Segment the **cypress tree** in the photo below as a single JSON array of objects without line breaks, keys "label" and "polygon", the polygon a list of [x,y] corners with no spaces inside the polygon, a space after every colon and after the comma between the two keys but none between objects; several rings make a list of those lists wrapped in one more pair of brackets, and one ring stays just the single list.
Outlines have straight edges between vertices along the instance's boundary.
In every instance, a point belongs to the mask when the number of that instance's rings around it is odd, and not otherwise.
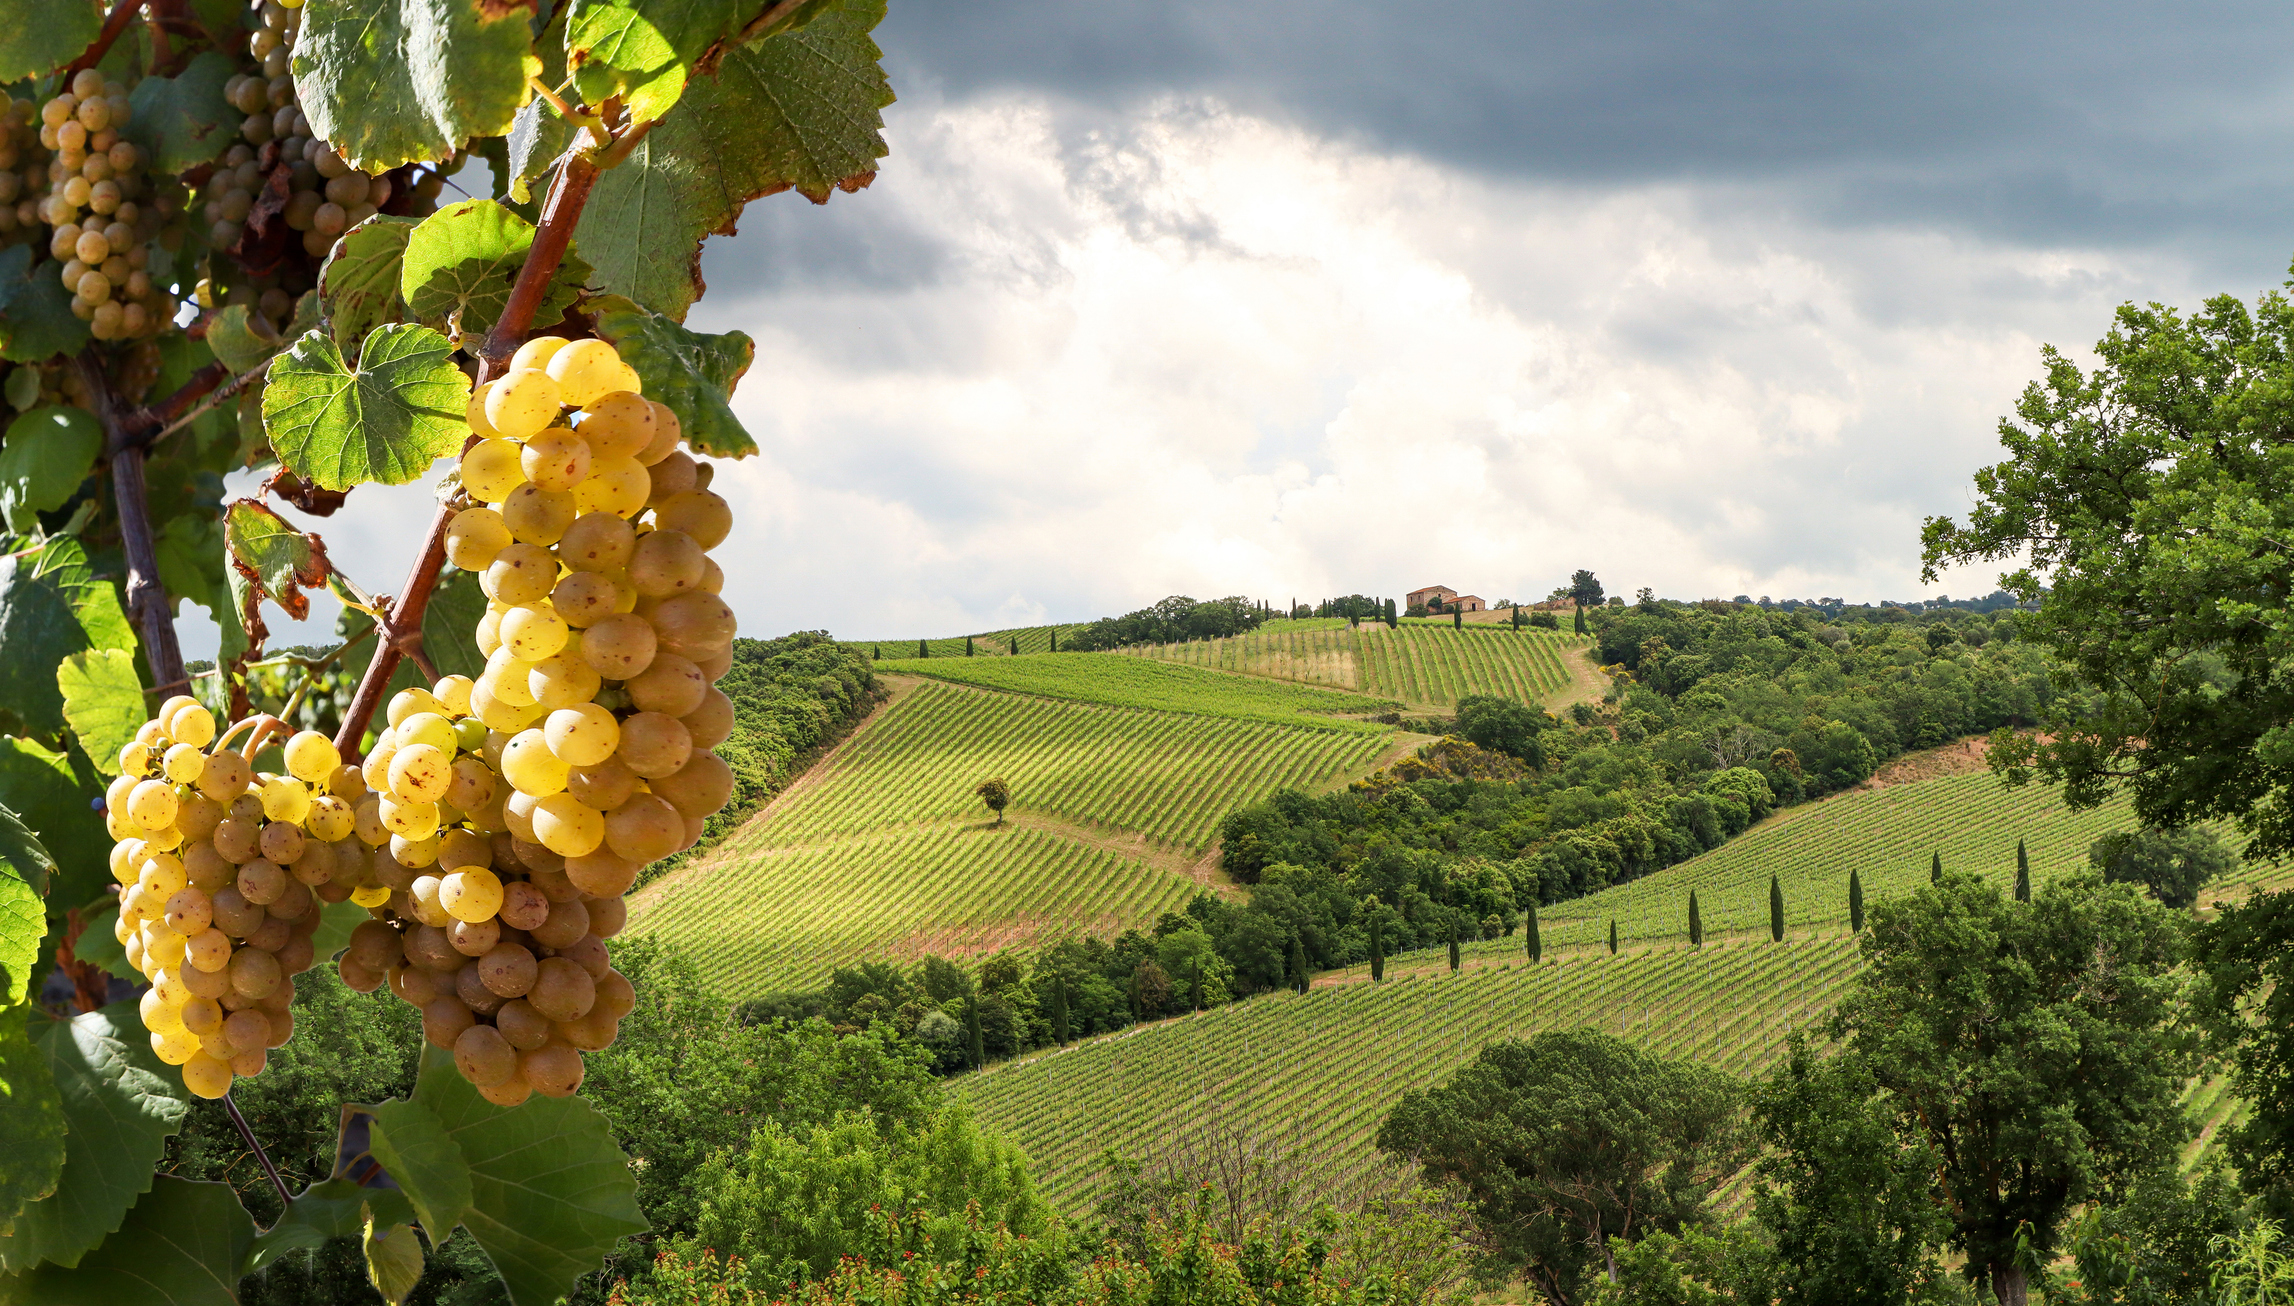
[{"label": "cypress tree", "polygon": [[1510,608],[1510,621],[1512,630],[1517,632],[1521,629],[1522,621],[1518,604]]},{"label": "cypress tree", "polygon": [[1692,946],[1701,947],[1703,939],[1703,929],[1698,892],[1692,887],[1689,899],[1688,914],[1688,931]]},{"label": "cypress tree", "polygon": [[970,657],[975,655],[974,644],[972,637],[967,636],[965,640],[965,656]]},{"label": "cypress tree", "polygon": [[1776,875],[1772,873],[1769,901],[1770,915],[1770,929],[1773,942],[1781,942],[1784,937],[1784,901],[1779,880]]},{"label": "cypress tree", "polygon": [[881,645],[872,646],[871,661],[881,660],[882,656],[881,651]]},{"label": "cypress tree", "polygon": [[1931,883],[1939,883],[1943,872],[1940,856],[1940,851],[1936,851],[1932,853],[1931,868]]},{"label": "cypress tree", "polygon": [[1069,1037],[1069,1012],[1062,978],[1053,976],[1050,1012],[1053,1037],[1056,1045],[1064,1046]]},{"label": "cypress tree", "polygon": [[977,997],[966,997],[966,1024],[969,1041],[969,1049],[972,1068],[976,1070],[984,1066],[985,1059],[984,1036],[980,1020]]},{"label": "cypress tree", "polygon": [[1370,922],[1370,959],[1371,975],[1374,982],[1382,981],[1384,965],[1382,918],[1379,914],[1372,914]]},{"label": "cypress tree", "polygon": [[1589,633],[1589,628],[1585,617],[1583,605],[1579,603],[1575,609],[1574,626],[1574,633],[1582,635]]},{"label": "cypress tree", "polygon": [[1864,923],[1864,894],[1859,871],[1852,867],[1848,890],[1848,903],[1852,932],[1860,934]]},{"label": "cypress tree", "polygon": [[1611,955],[1616,955],[1618,948],[1618,933],[1616,924],[1613,917],[1609,923],[1608,942],[1608,950]]},{"label": "cypress tree", "polygon": [[928,646],[926,640],[919,638],[917,646],[917,656],[920,658],[929,658]]},{"label": "cypress tree", "polygon": [[1534,901],[1527,906],[1525,926],[1525,940],[1528,959],[1533,965],[1542,962],[1542,944],[1537,905]]},{"label": "cypress tree", "polygon": [[1462,608],[1453,608],[1453,628],[1462,630]]},{"label": "cypress tree", "polygon": [[1288,963],[1292,986],[1296,991],[1302,994],[1308,990],[1308,977],[1307,962],[1300,940],[1294,934],[1290,945]]},{"label": "cypress tree", "polygon": [[1448,952],[1449,968],[1456,973],[1461,965],[1459,931],[1454,915],[1450,922],[1448,932]]},{"label": "cypress tree", "polygon": [[2017,852],[2017,873],[2015,885],[2015,900],[2027,903],[2031,900],[2031,886],[2027,850],[2023,840],[2019,838]]},{"label": "cypress tree", "polygon": [[1057,640],[1058,630],[1056,626],[1050,629],[1050,651],[1056,653],[1058,650]]}]

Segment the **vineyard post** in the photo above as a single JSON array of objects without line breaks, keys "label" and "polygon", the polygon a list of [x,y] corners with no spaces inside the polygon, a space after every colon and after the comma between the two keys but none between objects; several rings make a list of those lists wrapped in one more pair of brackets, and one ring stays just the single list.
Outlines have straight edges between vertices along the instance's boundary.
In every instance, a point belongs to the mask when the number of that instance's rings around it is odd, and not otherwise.
[{"label": "vineyard post", "polygon": [[[478,385],[498,377],[532,325],[532,319],[571,242],[576,225],[599,176],[599,166],[587,152],[578,149],[568,154],[552,183],[532,244],[504,309],[479,348]],[[421,550],[403,588],[376,616],[384,634],[342,719],[334,744],[346,760],[360,757],[363,736],[403,655],[420,648],[425,611],[445,561],[446,534],[456,512],[448,501],[434,513]],[[480,438],[474,432],[464,447]]]}]

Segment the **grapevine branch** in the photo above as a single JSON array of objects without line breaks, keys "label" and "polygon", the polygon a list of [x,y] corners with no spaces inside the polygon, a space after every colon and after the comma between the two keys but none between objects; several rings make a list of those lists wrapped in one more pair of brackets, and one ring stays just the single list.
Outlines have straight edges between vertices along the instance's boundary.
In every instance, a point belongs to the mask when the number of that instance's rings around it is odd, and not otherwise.
[{"label": "grapevine branch", "polygon": [[231,1095],[227,1092],[222,1099],[230,1118],[244,1141],[254,1154],[278,1195],[282,1205],[282,1219],[292,1204],[293,1198],[275,1166],[241,1113]]},{"label": "grapevine branch", "polygon": [[142,0],[118,0],[108,14],[98,37],[80,56],[62,70],[60,80],[66,84],[79,71],[94,67],[109,51],[141,7]]},{"label": "grapevine branch", "polygon": [[122,420],[118,398],[102,363],[91,347],[73,359],[89,394],[94,397],[97,418],[103,430],[128,573],[126,591],[128,613],[143,638],[145,656],[154,682],[152,693],[162,696],[183,691],[189,686],[167,598],[159,576],[155,535],[151,524],[143,445],[132,439]]},{"label": "grapevine branch", "polygon": [[[600,173],[598,163],[580,151],[568,156],[553,181],[530,250],[503,311],[478,348],[480,384],[499,376],[531,327],[532,320],[568,248],[583,209]],[[415,653],[418,665],[426,665],[419,653],[423,618],[444,562],[446,532],[456,511],[451,502],[441,504],[427,531],[423,547],[400,593],[382,610],[378,619],[384,634],[343,717],[334,743],[346,759],[359,757],[367,725],[374,715],[402,656]]]}]

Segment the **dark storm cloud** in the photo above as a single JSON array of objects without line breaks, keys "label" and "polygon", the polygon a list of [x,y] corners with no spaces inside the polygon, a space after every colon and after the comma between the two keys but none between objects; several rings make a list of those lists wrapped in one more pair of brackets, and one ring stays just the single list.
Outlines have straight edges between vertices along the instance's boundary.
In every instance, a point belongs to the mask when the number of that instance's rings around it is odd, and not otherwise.
[{"label": "dark storm cloud", "polygon": [[1727,4],[1672,0],[1572,0],[1560,3],[1332,0],[897,0],[878,34],[897,84],[927,84],[955,98],[1001,89],[1050,91],[1081,111],[1114,114],[1153,95],[1201,93],[1337,134],[1491,173],[1594,185],[1669,180],[1787,183],[1803,211],[1843,224],[1926,222],[2019,242],[2133,244],[2190,238],[2211,247],[2193,256],[2241,264],[2294,243],[2284,162],[2294,146],[2294,25],[2283,6],[2262,4],[1841,4],[1838,0]]}]

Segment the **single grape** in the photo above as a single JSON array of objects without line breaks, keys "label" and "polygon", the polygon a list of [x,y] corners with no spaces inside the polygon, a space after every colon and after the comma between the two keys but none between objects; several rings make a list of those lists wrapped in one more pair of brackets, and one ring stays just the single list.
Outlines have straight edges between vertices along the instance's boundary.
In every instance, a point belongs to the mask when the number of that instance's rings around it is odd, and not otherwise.
[{"label": "single grape", "polygon": [[622,738],[615,757],[637,775],[648,780],[672,775],[685,766],[691,755],[691,736],[680,720],[660,713],[640,711],[622,720]]},{"label": "single grape", "polygon": [[439,823],[439,813],[435,803],[427,801],[402,801],[387,795],[380,796],[378,810],[382,826],[391,833],[415,840],[427,838],[436,831]]},{"label": "single grape", "polygon": [[601,512],[624,518],[633,517],[645,508],[652,490],[649,470],[630,457],[594,458],[588,476],[575,486],[573,495],[577,511],[582,513]]},{"label": "single grape", "polygon": [[603,573],[625,570],[632,558],[636,542],[636,532],[627,520],[613,514],[593,512],[577,517],[558,542],[558,554],[565,566],[576,572]]},{"label": "single grape", "polygon": [[139,782],[129,794],[126,808],[129,819],[146,831],[154,832],[163,831],[173,825],[178,809],[178,799],[174,788],[163,780],[152,779]]},{"label": "single grape", "polygon": [[205,756],[197,746],[187,744],[176,744],[167,749],[160,767],[167,780],[178,785],[194,782],[204,772]]},{"label": "single grape", "polygon": [[612,757],[619,743],[620,725],[611,712],[593,703],[583,703],[554,710],[544,721],[544,737],[552,753],[570,767],[588,767],[602,764]]},{"label": "single grape", "polygon": [[594,458],[601,460],[620,458],[635,459],[652,444],[655,424],[652,405],[639,396],[625,391],[617,391],[603,395],[585,407],[582,421],[577,429],[590,444]]},{"label": "single grape", "polygon": [[[512,541],[513,535],[502,513],[490,507],[473,507],[458,513],[449,526],[447,537],[447,557],[454,566],[470,571],[481,571]],[[515,496],[519,490],[513,489],[510,495]]]},{"label": "single grape", "polygon": [[502,645],[513,658],[530,663],[537,663],[557,653],[566,646],[569,632],[568,624],[553,610],[537,605],[521,605],[512,608],[503,616],[499,629]]},{"label": "single grape", "polygon": [[622,383],[625,370],[612,345],[602,340],[590,339],[570,342],[552,353],[547,362],[547,371],[558,383],[564,403],[579,407],[594,402],[610,391],[627,389]]},{"label": "single grape", "polygon": [[[540,433],[554,421],[564,405],[558,383],[544,371],[529,368],[509,371],[495,382],[487,397],[486,418],[493,429],[511,440],[525,440]],[[570,488],[570,483],[554,488]]]},{"label": "single grape", "polygon": [[545,489],[556,491],[571,491],[589,475],[592,464],[592,454],[585,440],[571,428],[549,427],[526,440],[521,457],[521,468],[529,481]]},{"label": "single grape", "polygon": [[732,520],[730,506],[724,498],[706,490],[688,490],[656,503],[654,519],[658,529],[680,531],[693,537],[704,550],[714,549],[729,536]]},{"label": "single grape", "polygon": [[298,733],[289,740],[284,749],[284,759],[290,774],[298,779],[313,783],[325,780],[341,762],[341,758],[331,739],[319,732],[306,730]]},{"label": "single grape", "polygon": [[514,543],[505,547],[481,574],[481,586],[490,598],[512,605],[533,603],[545,597],[556,584],[558,573],[558,560],[545,548],[533,544]]},{"label": "single grape", "polygon": [[664,598],[696,589],[701,579],[706,558],[702,545],[693,537],[678,529],[664,528],[646,533],[637,540],[628,568],[630,580],[641,596]]},{"label": "single grape", "polygon": [[590,853],[602,844],[606,835],[605,816],[566,793],[560,792],[540,799],[532,816],[532,824],[541,843],[553,852],[569,857]]},{"label": "single grape", "polygon": [[528,369],[545,369],[555,354],[571,343],[564,337],[537,335],[526,340],[513,355],[505,373]]},{"label": "single grape", "polygon": [[391,792],[401,801],[416,803],[433,803],[446,796],[452,777],[451,753],[429,744],[416,744],[399,749],[391,761],[389,775]]},{"label": "single grape", "polygon": [[619,592],[611,580],[597,573],[577,570],[562,577],[550,595],[550,606],[569,627],[586,628],[615,613]]},{"label": "single grape", "polygon": [[694,492],[697,478],[696,465],[691,457],[681,451],[673,451],[662,459],[649,465],[649,505],[659,505],[681,494]]},{"label": "single grape", "polygon": [[605,817],[605,832],[607,843],[616,855],[636,864],[643,865],[667,856],[676,851],[685,833],[683,818],[668,800],[654,794],[637,794]]},{"label": "single grape", "polygon": [[571,647],[534,664],[527,677],[527,684],[536,706],[548,712],[587,703],[595,698],[602,686],[602,677],[580,657],[578,648]]},{"label": "single grape", "polygon": [[554,1021],[571,1021],[587,1013],[596,1000],[595,980],[581,966],[564,957],[549,957],[539,963],[533,987],[523,996],[538,1012]]},{"label": "single grape", "polygon": [[737,620],[728,604],[719,596],[694,590],[665,600],[654,609],[649,618],[663,647],[690,658],[718,653],[728,647],[737,631]]},{"label": "single grape", "polygon": [[625,681],[643,673],[657,657],[658,638],[651,624],[644,618],[633,613],[622,613],[599,620],[584,630],[581,648],[582,659],[605,680]]},{"label": "single grape", "polygon": [[497,504],[505,501],[511,492],[526,480],[521,464],[522,448],[514,440],[490,438],[470,447],[462,456],[459,467],[459,479],[465,490],[474,498],[484,503]]},{"label": "single grape", "polygon": [[451,872],[444,878],[440,892],[440,902],[446,912],[457,920],[475,922],[492,918],[500,907],[503,897],[503,885],[499,878],[488,868],[472,866]]},{"label": "single grape", "polygon": [[576,494],[565,490],[545,489],[537,482],[529,481],[513,490],[502,505],[500,516],[511,538],[523,543],[546,546],[559,543],[578,515]]},{"label": "single grape", "polygon": [[496,1087],[511,1079],[518,1072],[518,1053],[494,1027],[474,1024],[457,1038],[453,1050],[456,1066],[465,1079],[481,1088]]},{"label": "single grape", "polygon": [[730,737],[735,718],[734,709],[728,696],[712,685],[705,690],[700,705],[679,717],[691,733],[694,748],[701,750],[713,749]]},{"label": "single grape", "polygon": [[[467,714],[469,692],[474,682],[469,677],[453,674],[441,678],[432,688],[432,693],[443,713],[451,718]],[[456,720],[455,727],[459,735],[464,723]],[[460,745],[465,748],[475,747],[474,743],[464,742]],[[477,738],[483,739],[483,730],[477,732]]]},{"label": "single grape", "polygon": [[553,1041],[540,1048],[520,1053],[520,1077],[533,1091],[549,1097],[568,1097],[577,1091],[583,1079],[585,1067],[580,1053],[569,1044]]},{"label": "single grape", "polygon": [[695,664],[678,653],[658,652],[643,673],[629,679],[625,685],[632,701],[641,711],[659,713],[673,717],[682,717],[699,709],[711,686]]}]

